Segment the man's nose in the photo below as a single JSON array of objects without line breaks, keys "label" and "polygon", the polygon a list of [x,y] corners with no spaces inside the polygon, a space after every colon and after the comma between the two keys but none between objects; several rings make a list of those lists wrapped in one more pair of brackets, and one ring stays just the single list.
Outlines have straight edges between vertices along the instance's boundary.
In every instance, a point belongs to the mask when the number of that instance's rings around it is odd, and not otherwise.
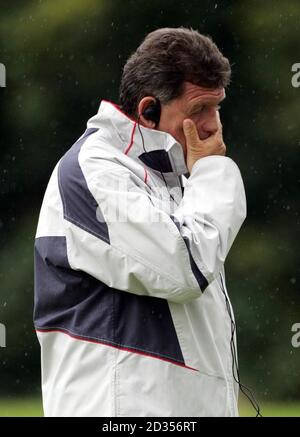
[{"label": "man's nose", "polygon": [[201,128],[200,132],[201,132],[203,136],[208,137],[216,133],[218,129],[218,114],[216,110],[212,110],[207,116],[203,122]]}]

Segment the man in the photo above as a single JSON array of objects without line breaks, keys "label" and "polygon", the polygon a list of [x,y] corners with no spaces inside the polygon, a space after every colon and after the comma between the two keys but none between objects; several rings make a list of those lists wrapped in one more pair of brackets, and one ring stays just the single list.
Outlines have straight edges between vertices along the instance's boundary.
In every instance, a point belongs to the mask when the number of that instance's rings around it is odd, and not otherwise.
[{"label": "man", "polygon": [[243,184],[238,166],[226,155],[218,109],[230,79],[230,66],[211,39],[187,28],[163,28],[150,33],[125,65],[120,88],[121,107],[106,101],[101,102],[98,113],[88,121],[86,131],[61,159],[54,170],[46,191],[40,215],[35,244],[35,324],[42,353],[42,380],[44,412],[49,416],[238,416],[237,403],[238,389],[233,372],[236,351],[233,315],[225,286],[224,261],[246,215],[246,204]]}]

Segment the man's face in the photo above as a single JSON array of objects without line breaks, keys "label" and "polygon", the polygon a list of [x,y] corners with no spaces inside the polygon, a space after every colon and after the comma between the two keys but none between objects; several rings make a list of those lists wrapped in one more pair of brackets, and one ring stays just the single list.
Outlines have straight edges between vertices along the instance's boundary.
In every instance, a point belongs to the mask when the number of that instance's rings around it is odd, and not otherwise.
[{"label": "man's face", "polygon": [[187,118],[193,120],[197,128],[199,138],[203,140],[207,138],[216,132],[218,128],[219,104],[225,97],[225,92],[224,88],[204,88],[193,84],[189,82],[184,82],[183,92],[181,96],[162,106],[160,121],[158,127],[159,130],[170,133],[183,147],[184,154],[186,157],[186,142],[183,130],[183,121]]}]

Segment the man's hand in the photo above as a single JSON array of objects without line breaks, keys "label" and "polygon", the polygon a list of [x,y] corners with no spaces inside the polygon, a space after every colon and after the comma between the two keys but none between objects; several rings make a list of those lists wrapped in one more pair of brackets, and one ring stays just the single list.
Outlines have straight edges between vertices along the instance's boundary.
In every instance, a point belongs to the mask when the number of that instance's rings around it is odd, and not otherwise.
[{"label": "man's hand", "polygon": [[207,156],[214,155],[220,155],[224,156],[226,152],[226,147],[223,141],[222,132],[222,124],[218,115],[218,128],[217,132],[206,139],[205,140],[201,140],[198,135],[197,129],[195,123],[189,119],[185,119],[183,122],[183,129],[186,140],[187,153],[186,160],[188,171],[191,172],[193,166],[197,160]]}]

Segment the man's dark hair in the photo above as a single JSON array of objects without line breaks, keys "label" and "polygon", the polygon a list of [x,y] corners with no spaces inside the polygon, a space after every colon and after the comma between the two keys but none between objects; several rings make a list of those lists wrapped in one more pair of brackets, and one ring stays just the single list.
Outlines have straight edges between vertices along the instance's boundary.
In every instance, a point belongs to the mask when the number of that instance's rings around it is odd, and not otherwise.
[{"label": "man's dark hair", "polygon": [[229,61],[219,50],[210,37],[202,35],[196,30],[180,27],[178,28],[162,28],[149,33],[139,47],[128,59],[124,67],[120,87],[120,104],[123,110],[129,115],[135,117],[139,101],[145,96],[150,95],[158,98],[163,105],[182,94],[183,81],[188,81],[196,85],[211,88],[226,87],[230,81],[231,70]]}]

